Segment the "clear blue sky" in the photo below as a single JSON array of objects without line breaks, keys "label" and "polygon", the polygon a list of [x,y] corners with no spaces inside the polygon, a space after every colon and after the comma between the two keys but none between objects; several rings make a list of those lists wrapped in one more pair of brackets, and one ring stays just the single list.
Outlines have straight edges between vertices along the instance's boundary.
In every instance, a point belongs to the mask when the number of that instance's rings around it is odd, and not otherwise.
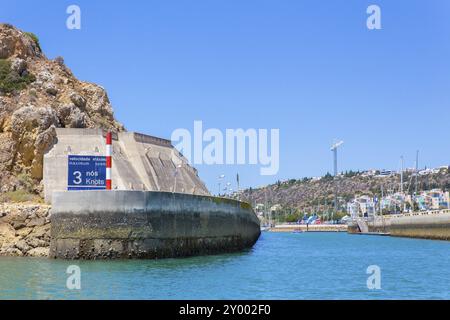
[{"label": "clear blue sky", "polygon": [[[207,128],[279,128],[281,137],[280,171],[277,176],[262,177],[255,166],[198,166],[200,174],[212,191],[216,192],[216,177],[223,173],[231,179],[239,170],[243,186],[256,186],[282,179],[321,175],[332,170],[332,156],[329,147],[335,137],[346,141],[340,155],[340,169],[398,168],[400,155],[405,155],[407,166],[413,166],[416,148],[421,150],[422,165],[434,166],[450,164],[450,2],[445,0],[420,1],[342,0],[317,1],[283,0],[104,1],[98,0],[48,1],[0,0],[0,20],[37,34],[48,58],[63,56],[67,64],[80,79],[100,84],[107,89],[118,118],[128,129],[168,138],[176,127],[192,129],[194,120],[202,120]],[[382,30],[369,31],[366,27],[366,7],[371,4],[380,5],[382,12]],[[82,30],[71,30],[65,28],[67,6],[78,4],[82,11]]]}]

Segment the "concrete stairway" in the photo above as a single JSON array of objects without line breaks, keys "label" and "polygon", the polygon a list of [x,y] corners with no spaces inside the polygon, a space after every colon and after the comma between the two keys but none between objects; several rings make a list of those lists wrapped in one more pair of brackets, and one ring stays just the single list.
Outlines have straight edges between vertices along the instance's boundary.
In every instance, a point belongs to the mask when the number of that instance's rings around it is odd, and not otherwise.
[{"label": "concrete stairway", "polygon": [[361,233],[369,233],[369,230],[368,225],[366,221],[362,219],[358,219],[357,222],[359,229]]}]

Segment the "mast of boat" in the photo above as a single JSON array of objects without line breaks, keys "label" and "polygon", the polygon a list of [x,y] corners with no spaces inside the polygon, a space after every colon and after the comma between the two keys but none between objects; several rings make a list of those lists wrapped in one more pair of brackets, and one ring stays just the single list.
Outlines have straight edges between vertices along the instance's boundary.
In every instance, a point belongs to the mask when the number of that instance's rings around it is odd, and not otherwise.
[{"label": "mast of boat", "polygon": [[265,201],[264,208],[266,223],[268,219],[269,227],[271,227],[271,220],[270,215],[268,211],[268,201],[267,192],[267,188],[266,186],[264,194],[265,196]]},{"label": "mast of boat", "polygon": [[400,171],[401,169],[400,176],[400,191],[402,195],[403,193],[403,184],[404,180],[403,182],[404,176],[404,156],[401,156],[401,167]]},{"label": "mast of boat", "polygon": [[[400,173],[401,178],[400,185],[400,189],[401,199],[405,199],[403,198],[404,196],[404,157],[402,154],[401,159],[401,175]],[[402,212],[403,214],[406,210],[406,204],[403,200],[403,210],[401,207],[400,209]]]},{"label": "mast of boat", "polygon": [[417,197],[418,191],[418,182],[419,166],[419,150],[417,150],[416,156],[416,160],[415,177],[415,197]]}]

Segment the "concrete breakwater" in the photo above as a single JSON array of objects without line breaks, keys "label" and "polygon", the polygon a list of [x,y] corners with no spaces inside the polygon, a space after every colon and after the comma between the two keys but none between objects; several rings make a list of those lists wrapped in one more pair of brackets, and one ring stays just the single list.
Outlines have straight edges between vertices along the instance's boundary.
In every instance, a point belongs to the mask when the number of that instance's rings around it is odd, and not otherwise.
[{"label": "concrete breakwater", "polygon": [[347,225],[328,225],[324,224],[320,225],[292,225],[285,224],[281,225],[277,225],[269,230],[271,231],[269,232],[288,232],[286,233],[293,232],[347,232]]},{"label": "concrete breakwater", "polygon": [[260,236],[260,223],[249,204],[228,199],[213,197],[164,192],[126,191],[79,191],[77,192],[57,192],[53,194],[53,204],[51,212],[51,235],[50,256],[54,258],[77,259],[140,258],[158,258],[181,257],[239,251],[253,246]]},{"label": "concrete breakwater", "polygon": [[348,230],[349,233],[356,233],[365,232],[360,229],[367,228],[366,232],[377,233],[387,233],[392,236],[442,240],[450,240],[450,210],[437,210],[439,211],[434,211],[397,215],[377,217],[369,221],[365,220],[353,221],[349,223]]}]

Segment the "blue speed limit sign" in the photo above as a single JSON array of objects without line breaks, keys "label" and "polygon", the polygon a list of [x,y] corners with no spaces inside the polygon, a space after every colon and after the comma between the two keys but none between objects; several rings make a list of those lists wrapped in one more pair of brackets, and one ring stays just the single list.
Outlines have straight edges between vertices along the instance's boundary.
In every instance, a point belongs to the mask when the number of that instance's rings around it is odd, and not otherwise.
[{"label": "blue speed limit sign", "polygon": [[68,190],[99,190],[106,189],[106,157],[96,156],[88,156],[68,155]]}]

